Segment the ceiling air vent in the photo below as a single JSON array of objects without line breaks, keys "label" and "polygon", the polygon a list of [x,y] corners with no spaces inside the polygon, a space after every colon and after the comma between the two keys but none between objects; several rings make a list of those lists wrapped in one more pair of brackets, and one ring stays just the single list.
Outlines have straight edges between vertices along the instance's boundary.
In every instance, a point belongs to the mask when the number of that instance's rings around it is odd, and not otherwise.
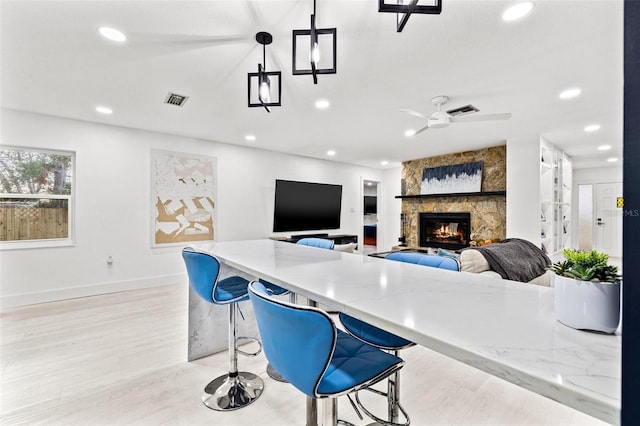
[{"label": "ceiling air vent", "polygon": [[464,106],[454,109],[446,111],[449,115],[454,116],[458,116],[465,115],[477,112],[479,111],[477,108],[472,105],[468,105]]},{"label": "ceiling air vent", "polygon": [[168,93],[167,98],[166,96],[165,103],[167,104],[174,105],[182,107],[189,97],[173,93]]}]

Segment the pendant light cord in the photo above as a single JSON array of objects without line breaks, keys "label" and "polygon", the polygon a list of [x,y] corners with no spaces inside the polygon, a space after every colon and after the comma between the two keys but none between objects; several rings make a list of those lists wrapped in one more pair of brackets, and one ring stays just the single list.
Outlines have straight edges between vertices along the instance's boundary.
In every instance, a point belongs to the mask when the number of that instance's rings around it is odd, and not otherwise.
[{"label": "pendant light cord", "polygon": [[263,44],[263,69],[266,73],[266,46],[267,45]]}]

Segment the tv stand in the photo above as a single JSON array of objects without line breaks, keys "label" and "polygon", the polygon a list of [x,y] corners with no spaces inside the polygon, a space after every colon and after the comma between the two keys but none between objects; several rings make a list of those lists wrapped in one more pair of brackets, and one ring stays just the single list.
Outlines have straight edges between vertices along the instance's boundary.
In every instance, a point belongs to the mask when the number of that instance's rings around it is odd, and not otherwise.
[{"label": "tv stand", "polygon": [[291,239],[295,239],[296,241],[301,239],[304,238],[320,238],[329,239],[329,234],[327,233],[317,233],[315,234],[304,234],[294,235],[289,238]]}]

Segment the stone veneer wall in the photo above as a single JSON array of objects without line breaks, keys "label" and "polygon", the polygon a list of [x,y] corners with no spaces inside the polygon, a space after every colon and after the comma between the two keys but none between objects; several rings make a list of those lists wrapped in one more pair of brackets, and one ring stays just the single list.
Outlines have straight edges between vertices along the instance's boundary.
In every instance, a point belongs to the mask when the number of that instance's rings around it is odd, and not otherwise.
[{"label": "stone veneer wall", "polygon": [[[402,199],[402,211],[406,219],[407,236],[406,245],[413,247],[418,247],[419,212],[471,212],[471,239],[475,241],[493,239],[504,239],[506,235],[506,196],[457,196],[455,197],[418,198]],[[506,145],[502,145],[483,149],[414,160],[402,162],[402,181],[403,195],[415,195],[420,194],[423,169],[433,167],[458,164],[479,161],[483,161],[482,191],[506,191]]]}]

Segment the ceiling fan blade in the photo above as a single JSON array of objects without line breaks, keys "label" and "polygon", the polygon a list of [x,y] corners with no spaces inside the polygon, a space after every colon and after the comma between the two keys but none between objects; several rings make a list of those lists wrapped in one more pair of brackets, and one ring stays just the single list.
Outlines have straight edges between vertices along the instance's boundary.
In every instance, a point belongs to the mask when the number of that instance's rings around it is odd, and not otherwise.
[{"label": "ceiling fan blade", "polygon": [[237,43],[246,43],[252,41],[252,36],[248,34],[227,35],[217,36],[201,36],[195,35],[173,34],[133,33],[131,44],[136,47],[155,47],[198,48],[206,48],[218,45],[232,44]]},{"label": "ceiling fan blade", "polygon": [[429,126],[428,125],[418,130],[414,133],[414,136],[419,134],[423,132],[429,128]]},{"label": "ceiling fan blade", "polygon": [[407,113],[411,115],[425,119],[429,119],[427,118],[429,117],[421,113],[408,109],[402,109],[399,111]]},{"label": "ceiling fan blade", "polygon": [[512,114],[510,113],[498,113],[494,114],[488,114],[480,115],[472,114],[464,116],[452,117],[450,122],[470,122],[481,121],[502,120],[506,120],[510,118]]}]

